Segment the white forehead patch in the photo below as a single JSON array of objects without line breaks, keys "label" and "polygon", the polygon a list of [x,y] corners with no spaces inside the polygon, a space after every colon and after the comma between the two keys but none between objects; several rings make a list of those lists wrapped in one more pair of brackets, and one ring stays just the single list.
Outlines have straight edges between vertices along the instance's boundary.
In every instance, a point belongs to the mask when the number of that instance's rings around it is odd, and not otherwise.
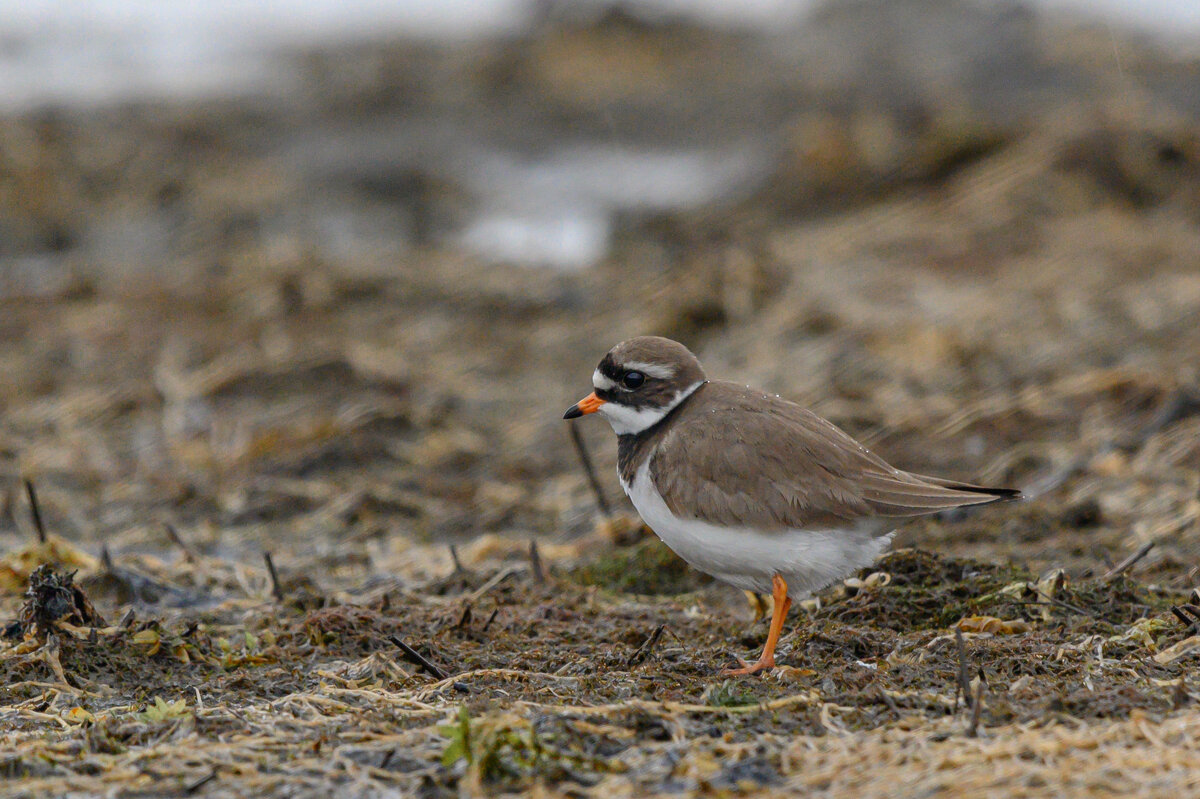
[{"label": "white forehead patch", "polygon": [[615,382],[601,373],[597,368],[593,375],[593,385],[596,390],[610,390],[617,386]]},{"label": "white forehead patch", "polygon": [[667,365],[659,364],[654,364],[636,361],[631,361],[623,364],[623,368],[627,370],[636,370],[648,376],[660,379],[669,379],[673,377],[676,372],[675,368]]}]

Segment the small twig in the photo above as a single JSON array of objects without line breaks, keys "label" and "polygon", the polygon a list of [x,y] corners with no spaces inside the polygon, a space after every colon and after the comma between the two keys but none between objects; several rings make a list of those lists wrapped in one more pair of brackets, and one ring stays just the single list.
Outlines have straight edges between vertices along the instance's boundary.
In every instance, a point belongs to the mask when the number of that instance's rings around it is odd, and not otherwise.
[{"label": "small twig", "polygon": [[264,552],[264,558],[269,574],[272,586],[272,594],[278,602],[283,602],[283,593],[280,584],[276,568],[273,562],[272,555],[268,552]]},{"label": "small twig", "polygon": [[459,620],[455,626],[455,629],[462,629],[470,623],[472,615],[472,606],[470,602],[466,602],[464,606]]},{"label": "small twig", "polygon": [[481,629],[481,632],[486,633],[489,628],[498,615],[499,608],[495,608],[489,616],[485,623]]},{"label": "small twig", "polygon": [[1178,606],[1173,606],[1169,609],[1183,624],[1189,633],[1200,629],[1200,608],[1192,604],[1186,604]]},{"label": "small twig", "polygon": [[1189,632],[1196,626],[1197,621],[1191,618],[1177,606],[1173,606],[1169,609],[1185,627]]},{"label": "small twig", "polygon": [[186,785],[184,789],[185,793],[192,794],[196,792],[205,785],[214,780],[218,776],[215,767],[210,773]]},{"label": "small twig", "polygon": [[400,648],[406,659],[422,668],[438,680],[444,680],[449,677],[444,671],[435,665],[402,640],[396,636],[390,635],[387,639]]},{"label": "small twig", "polygon": [[117,626],[121,629],[127,629],[131,627],[136,619],[136,611],[131,607],[124,615]]},{"label": "small twig", "polygon": [[1085,609],[1050,596],[1043,591],[1039,589],[1032,583],[1026,583],[1026,588],[1041,598],[1040,600],[1030,602],[1024,601],[1015,601],[1014,604],[1025,605],[1043,605],[1047,603],[1066,609],[1078,614],[1095,618],[1099,616],[1096,612]]},{"label": "small twig", "polygon": [[171,541],[182,550],[185,559],[189,562],[194,562],[198,559],[196,553],[192,549],[182,538],[174,526],[169,523],[164,523],[164,527],[167,534]]},{"label": "small twig", "polygon": [[394,757],[396,751],[394,748],[387,751],[376,768],[385,769]]},{"label": "small twig", "polygon": [[111,573],[115,571],[115,567],[108,548],[106,544],[102,545],[100,558],[102,567],[107,573]]},{"label": "small twig", "polygon": [[894,700],[882,686],[878,686],[878,692],[885,703],[896,716],[898,718],[902,718],[901,710]]},{"label": "small twig", "polygon": [[390,596],[390,592],[385,592],[382,596],[379,609],[379,613],[385,613],[390,610],[391,606]]},{"label": "small twig", "polygon": [[652,652],[663,633],[666,626],[665,624],[660,624],[633,654],[627,659],[627,666],[632,667],[641,664]]},{"label": "small twig", "polygon": [[512,576],[521,572],[524,567],[519,565],[515,565],[500,571],[467,597],[468,601],[475,602],[505,580]]},{"label": "small twig", "polygon": [[972,738],[976,737],[982,708],[983,677],[981,672],[978,676],[972,704],[972,709],[971,718],[966,733],[967,737]]},{"label": "small twig", "polygon": [[529,555],[534,581],[539,584],[545,584],[546,578],[537,544],[536,539],[530,539]]},{"label": "small twig", "polygon": [[232,716],[243,724],[247,728],[253,730],[255,726],[246,716],[236,709],[232,707],[224,707],[222,710]]},{"label": "small twig", "polygon": [[1155,547],[1155,541],[1148,541],[1137,550],[1103,575],[1102,579],[1109,579],[1121,575],[1142,559]]},{"label": "small twig", "polygon": [[30,506],[31,514],[39,542],[43,544],[47,543],[47,536],[44,525],[37,496],[36,490],[31,480],[25,478],[24,485]]},{"label": "small twig", "polygon": [[955,627],[955,637],[958,654],[959,664],[957,680],[955,703],[956,708],[960,695],[969,708],[973,705],[970,689],[969,671],[965,643],[962,631]]},{"label": "small twig", "polygon": [[568,426],[572,439],[582,466],[590,486],[595,496],[598,508],[603,516],[607,519],[612,518],[612,512],[599,481],[596,476],[593,464],[584,442],[578,425],[573,424]]},{"label": "small twig", "polygon": [[462,564],[458,554],[457,547],[453,544],[449,544],[449,550],[454,567],[454,574],[459,574],[466,571]]}]

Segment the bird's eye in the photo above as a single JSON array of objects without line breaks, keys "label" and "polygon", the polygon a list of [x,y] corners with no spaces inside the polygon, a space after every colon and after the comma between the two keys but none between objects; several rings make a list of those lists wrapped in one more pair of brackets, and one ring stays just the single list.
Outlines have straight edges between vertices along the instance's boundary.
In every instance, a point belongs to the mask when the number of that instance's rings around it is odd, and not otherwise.
[{"label": "bird's eye", "polygon": [[640,372],[631,370],[624,373],[622,377],[622,382],[625,387],[631,389],[636,389],[643,385],[646,376]]}]

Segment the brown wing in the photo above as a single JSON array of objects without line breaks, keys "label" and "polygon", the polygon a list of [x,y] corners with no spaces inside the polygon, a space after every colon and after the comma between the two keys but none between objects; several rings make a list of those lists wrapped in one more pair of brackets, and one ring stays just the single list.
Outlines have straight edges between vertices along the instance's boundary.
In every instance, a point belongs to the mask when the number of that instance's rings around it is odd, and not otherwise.
[{"label": "brown wing", "polygon": [[750,526],[760,529],[845,528],[867,519],[916,516],[965,505],[982,504],[1017,493],[1007,489],[989,489],[916,475],[893,468],[835,426],[796,404],[728,384],[712,384],[703,407],[681,415],[657,444],[650,463],[650,471],[663,500],[675,515],[727,526]]}]

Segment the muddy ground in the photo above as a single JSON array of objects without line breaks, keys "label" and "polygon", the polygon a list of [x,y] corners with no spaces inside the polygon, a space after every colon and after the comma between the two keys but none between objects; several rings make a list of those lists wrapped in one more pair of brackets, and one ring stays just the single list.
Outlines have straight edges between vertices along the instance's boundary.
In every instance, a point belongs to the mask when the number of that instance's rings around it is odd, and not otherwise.
[{"label": "muddy ground", "polygon": [[[1200,787],[1197,556],[1200,551],[1200,64],[1122,32],[1005,7],[931,3],[846,4],[787,41],[612,14],[590,20],[548,18],[523,37],[464,48],[394,43],[296,55],[294,82],[273,98],[42,111],[0,120],[0,446],[1,784],[3,795],[438,796],[536,792],[540,795],[1188,795]],[[561,418],[611,342],[647,332],[683,339],[714,374],[765,387],[813,407],[904,468],[1023,488],[1029,499],[905,524],[890,556],[793,611],[772,675],[725,681],[718,670],[758,651],[766,629],[742,594],[689,570],[636,523],[613,478],[615,446],[605,425],[580,423],[613,516],[600,513]],[[767,166],[753,183],[700,207],[616,212],[607,256],[586,270],[492,263],[454,238],[476,199],[431,152],[485,139],[529,154],[551,137],[613,135],[636,147],[683,138],[709,144],[760,133]],[[929,36],[921,20],[934,12],[954,35]],[[40,542],[24,480],[35,488],[45,540]]]}]

